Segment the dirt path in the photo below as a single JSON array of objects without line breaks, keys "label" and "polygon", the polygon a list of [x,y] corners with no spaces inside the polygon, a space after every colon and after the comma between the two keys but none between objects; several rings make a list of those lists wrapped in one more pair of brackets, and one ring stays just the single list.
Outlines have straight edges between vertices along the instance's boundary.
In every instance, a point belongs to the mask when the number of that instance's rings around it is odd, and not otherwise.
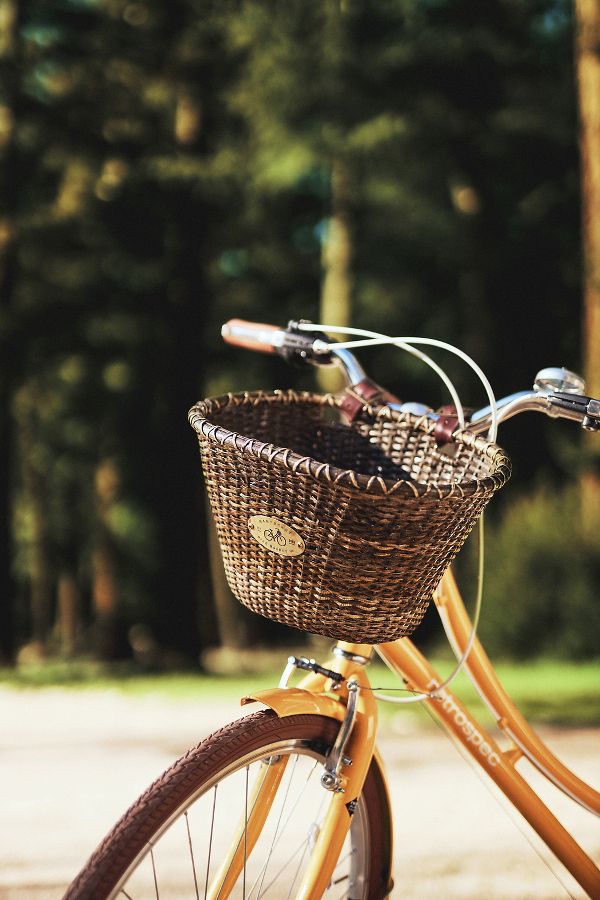
[{"label": "dirt path", "polygon": [[[159,696],[130,696],[108,691],[17,691],[0,688],[0,900],[56,900],[98,841],[140,791],[178,755],[215,727],[240,715],[235,701],[169,700]],[[380,744],[387,765],[394,801],[396,837],[396,898],[544,898],[568,897],[487,789],[438,730],[418,727],[401,714],[388,726]],[[599,730],[546,730],[542,733],[559,755],[592,783],[600,783]],[[554,808],[591,855],[600,859],[600,831],[597,820],[542,784],[544,796],[552,798]],[[560,874],[573,897],[585,896],[562,869]]]}]

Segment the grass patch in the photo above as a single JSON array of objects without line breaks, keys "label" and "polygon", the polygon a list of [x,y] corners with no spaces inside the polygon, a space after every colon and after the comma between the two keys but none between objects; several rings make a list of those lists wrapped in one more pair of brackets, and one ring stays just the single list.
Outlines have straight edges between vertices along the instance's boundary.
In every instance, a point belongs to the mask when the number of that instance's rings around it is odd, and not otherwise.
[{"label": "grass patch", "polygon": [[[22,666],[16,669],[0,669],[0,685],[16,689],[63,688],[73,690],[114,690],[128,694],[157,694],[175,699],[206,698],[235,698],[251,690],[258,690],[277,685],[287,654],[282,649],[278,666],[270,655],[254,672],[218,675],[193,672],[146,673],[131,664],[101,664],[89,661],[57,661]],[[496,666],[497,673],[511,697],[527,718],[536,723],[571,726],[600,726],[600,662],[575,663],[562,661],[539,660],[531,662],[503,662]],[[484,710],[485,706],[462,672],[451,687],[478,717]],[[378,687],[397,687],[393,675],[378,662],[370,668],[371,684]],[[433,664],[443,678],[450,671],[453,665],[449,658],[436,658]],[[383,705],[383,715],[400,714],[397,706]],[[402,708],[412,713],[418,704]]]},{"label": "grass patch", "polygon": [[[513,700],[529,720],[539,723],[570,726],[600,726],[600,662],[579,663],[550,660],[538,660],[525,663],[506,662],[498,663],[495,667],[500,680]],[[466,678],[461,672],[455,692],[465,700],[473,711],[478,713],[484,704]]]},{"label": "grass patch", "polygon": [[90,661],[80,660],[76,661],[51,661],[44,663],[21,666],[15,669],[0,668],[0,685],[17,689],[111,690],[125,694],[142,695],[156,694],[174,699],[180,698],[185,699],[207,695],[226,698],[241,694],[252,689],[256,690],[272,686],[278,679],[274,672],[265,670],[251,675],[207,674],[198,671],[152,672],[142,671],[138,666],[128,663],[104,664]]}]

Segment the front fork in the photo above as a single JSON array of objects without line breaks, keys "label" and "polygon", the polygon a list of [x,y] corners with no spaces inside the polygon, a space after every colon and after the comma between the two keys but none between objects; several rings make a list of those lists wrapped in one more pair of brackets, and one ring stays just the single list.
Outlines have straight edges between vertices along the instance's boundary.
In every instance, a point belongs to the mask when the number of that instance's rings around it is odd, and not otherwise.
[{"label": "front fork", "polygon": [[[311,692],[322,691],[335,685],[345,704],[345,712],[336,741],[326,759],[321,784],[333,794],[325,818],[316,842],[298,896],[298,900],[316,900],[322,896],[328,885],[342,850],[361,791],[374,753],[377,728],[377,705],[362,662],[355,661],[370,658],[370,648],[350,644],[351,649],[345,652],[339,644],[336,649],[348,654],[336,656],[328,665],[343,676],[344,681],[327,685],[326,676],[317,673],[307,676],[301,683],[300,687]],[[367,649],[367,654],[353,652]]]},{"label": "front fork", "polygon": [[[322,788],[331,793],[330,802],[312,848],[310,860],[296,896],[297,900],[319,900],[327,889],[341,853],[362,788],[374,753],[377,728],[377,706],[364,667],[370,656],[371,646],[339,643],[334,651],[336,655],[323,667],[309,660],[290,660],[279,687],[242,698],[242,705],[257,700],[270,707],[280,716],[315,713],[338,719],[341,723],[337,738],[326,759],[321,780]],[[285,771],[287,756],[265,759],[250,794],[248,804],[226,857],[213,880],[207,895],[212,900],[229,896],[244,867],[244,860],[248,858],[257,842],[272,806]],[[297,667],[310,670],[297,688],[285,687],[292,670]]]}]

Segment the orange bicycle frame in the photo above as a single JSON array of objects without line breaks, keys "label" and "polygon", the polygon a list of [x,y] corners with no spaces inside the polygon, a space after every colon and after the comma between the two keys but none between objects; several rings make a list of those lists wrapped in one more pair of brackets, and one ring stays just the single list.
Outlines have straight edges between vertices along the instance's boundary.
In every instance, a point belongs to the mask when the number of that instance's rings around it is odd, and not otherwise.
[{"label": "orange bicycle frame", "polygon": [[[590,811],[600,814],[600,794],[578,778],[554,756],[529,725],[505,692],[480,642],[476,639],[465,665],[467,673],[495,717],[499,727],[512,743],[508,750],[502,750],[494,740],[447,687],[425,701],[435,716],[487,773],[591,897],[600,897],[600,870],[560,823],[516,769],[517,761],[524,755],[559,788]],[[389,667],[405,679],[409,688],[421,692],[434,690],[442,681],[410,639],[402,640],[378,646],[376,650]],[[461,656],[465,649],[472,628],[452,573],[448,570],[434,599],[445,629],[456,653]]]},{"label": "orange bicycle frame", "polygon": [[[543,802],[515,767],[524,755],[560,789],[591,812],[600,813],[600,794],[580,779],[555,757],[523,717],[502,686],[480,642],[476,638],[465,666],[467,673],[490,709],[502,731],[510,741],[509,749],[502,749],[450,689],[444,688],[424,701],[444,727],[486,772],[588,894],[600,898],[600,870]],[[347,660],[352,656],[368,657],[373,649],[370,645],[339,642],[338,646],[347,658],[334,657],[325,664],[347,678],[356,678],[366,689],[361,692],[360,711],[348,754],[352,759],[349,792],[336,795],[327,815],[321,836],[299,896],[306,900],[316,900],[321,896],[334,868],[349,825],[346,805],[361,788],[373,754],[377,717],[376,705],[363,667]],[[280,716],[312,712],[344,719],[344,693],[335,700],[330,693],[332,685],[322,675],[308,675],[298,688],[280,688],[256,693],[241,702],[257,700],[271,707]],[[376,646],[377,652],[387,665],[405,681],[409,689],[418,692],[433,692],[443,681],[426,659],[408,638]],[[471,630],[471,624],[452,573],[448,569],[434,598],[445,630],[458,657],[464,652]]]}]

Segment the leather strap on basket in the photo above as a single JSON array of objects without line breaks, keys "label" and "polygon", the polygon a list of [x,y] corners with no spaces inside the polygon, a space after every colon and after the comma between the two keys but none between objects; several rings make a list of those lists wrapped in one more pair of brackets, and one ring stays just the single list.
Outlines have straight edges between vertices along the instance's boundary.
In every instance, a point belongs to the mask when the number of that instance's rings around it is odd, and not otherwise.
[{"label": "leather strap on basket", "polygon": [[[346,388],[340,404],[341,410],[349,422],[353,422],[356,418],[365,404],[375,405],[389,403],[401,403],[401,400],[369,378],[365,378],[360,382]],[[459,424],[456,407],[452,404],[441,407],[438,411],[440,415],[433,432],[438,445],[448,444],[454,440],[453,434]]]},{"label": "leather strap on basket", "polygon": [[459,423],[456,407],[453,405],[447,405],[442,407],[438,411],[440,417],[436,423],[434,430],[434,436],[438,445],[446,444],[453,441],[453,434]]},{"label": "leather strap on basket", "polygon": [[366,404],[375,405],[389,403],[398,403],[402,402],[398,398],[370,379],[366,378],[359,382],[351,386],[346,388],[340,404],[341,411],[343,412],[349,422],[353,422],[357,416]]}]

